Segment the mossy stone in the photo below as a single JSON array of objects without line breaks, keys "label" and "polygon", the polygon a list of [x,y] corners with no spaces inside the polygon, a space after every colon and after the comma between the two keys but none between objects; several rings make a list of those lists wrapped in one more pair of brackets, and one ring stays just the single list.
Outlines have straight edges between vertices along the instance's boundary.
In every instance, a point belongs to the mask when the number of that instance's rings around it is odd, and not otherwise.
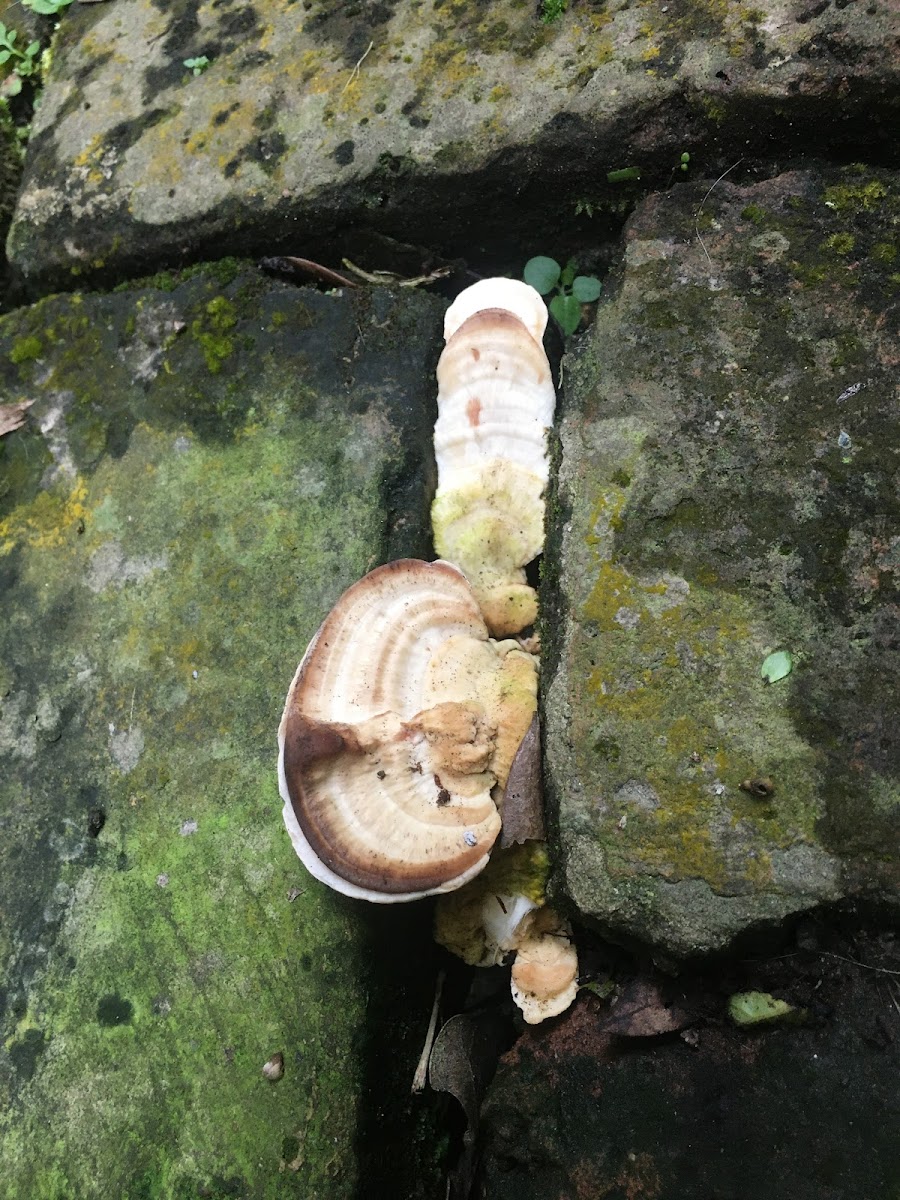
[{"label": "mossy stone", "polygon": [[[554,252],[547,240],[579,203],[599,228],[616,228],[642,189],[669,185],[688,153],[692,170],[723,171],[734,162],[735,145],[747,159],[816,153],[861,154],[896,122],[897,60],[883,51],[896,35],[887,5],[840,4],[812,9],[797,20],[795,0],[769,0],[765,13],[738,2],[571,4],[550,25],[541,22],[538,5],[517,0],[433,0],[420,4],[284,4],[261,0],[237,14],[232,4],[212,4],[201,21],[184,5],[175,12],[154,0],[116,0],[116,5],[71,5],[55,39],[53,59],[28,148],[25,177],[8,241],[11,261],[33,291],[118,281],[194,257],[299,253],[337,263],[346,231],[357,225],[468,257],[473,243],[518,256],[524,244]],[[210,65],[196,76],[182,63],[205,55]],[[622,184],[622,170],[640,173],[639,183]],[[835,202],[856,203],[855,185]]]},{"label": "mossy stone", "polygon": [[[900,644],[896,635],[898,506],[894,456],[900,435],[888,330],[896,327],[896,286],[881,252],[900,211],[895,182],[887,172],[853,168],[789,174],[750,187],[702,184],[649,199],[629,222],[623,260],[590,340],[569,361],[558,496],[551,503],[550,565],[544,628],[551,668],[545,703],[551,796],[561,862],[558,883],[582,917],[620,937],[639,939],[681,958],[723,949],[745,934],[823,903],[867,901],[884,913],[900,907],[900,744],[896,722]],[[701,199],[715,221],[700,245],[694,226]]]},{"label": "mossy stone", "polygon": [[[237,272],[225,285],[215,271],[196,271],[170,289],[53,298],[0,319],[0,374],[11,391],[25,383],[34,404],[26,427],[3,440],[5,493],[0,500],[0,573],[5,603],[0,645],[0,874],[3,880],[0,1135],[4,1198],[38,1200],[101,1195],[131,1200],[234,1193],[252,1199],[357,1195],[361,1177],[378,1177],[366,1100],[377,1075],[380,1108],[406,1113],[410,1167],[433,1186],[434,1152],[415,1142],[407,1090],[430,1006],[429,919],[421,909],[375,915],[312,881],[296,859],[282,825],[275,769],[277,724],[289,682],[310,637],[341,591],[377,563],[402,554],[428,554],[433,374],[442,305],[420,294],[323,296]],[[233,343],[226,369],[211,371],[205,333],[218,322]],[[260,1071],[274,1053],[284,1054],[284,1077],[273,1084]],[[41,337],[40,362],[13,349]],[[387,940],[407,948],[407,968]]]}]

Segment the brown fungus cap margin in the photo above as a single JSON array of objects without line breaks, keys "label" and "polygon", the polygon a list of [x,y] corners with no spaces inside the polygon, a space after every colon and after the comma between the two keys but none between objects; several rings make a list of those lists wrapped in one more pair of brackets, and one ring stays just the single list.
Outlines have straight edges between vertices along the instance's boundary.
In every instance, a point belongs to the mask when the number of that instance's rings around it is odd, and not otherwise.
[{"label": "brown fungus cap margin", "polygon": [[312,641],[291,684],[279,732],[279,780],[286,826],[298,855],[314,876],[345,894],[380,902],[411,900],[457,888],[482,870],[499,831],[501,821],[492,797],[511,741],[519,741],[531,717],[527,703],[509,705],[510,681],[522,673],[522,651],[491,642],[472,591],[461,572],[448,563],[401,560],[372,571],[343,594]]}]

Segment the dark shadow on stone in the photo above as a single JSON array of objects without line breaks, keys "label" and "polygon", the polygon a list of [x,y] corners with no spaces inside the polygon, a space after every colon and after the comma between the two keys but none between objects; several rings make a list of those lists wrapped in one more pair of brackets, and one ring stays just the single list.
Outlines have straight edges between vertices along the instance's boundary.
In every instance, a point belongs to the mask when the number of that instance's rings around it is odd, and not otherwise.
[{"label": "dark shadow on stone", "polygon": [[[488,274],[552,248],[564,258],[586,240],[574,208],[581,197],[595,198],[589,238],[594,245],[613,241],[636,202],[650,192],[671,187],[680,154],[689,143],[692,160],[710,181],[741,160],[729,179],[772,176],[820,156],[838,163],[862,162],[896,168],[900,158],[889,100],[863,90],[842,103],[840,122],[822,122],[820,99],[794,95],[774,108],[768,100],[729,93],[725,82],[714,98],[722,109],[713,121],[698,97],[684,92],[659,105],[637,109],[607,128],[595,129],[583,118],[561,113],[535,134],[531,144],[502,150],[487,166],[463,175],[452,171],[453,147],[445,148],[446,165],[421,170],[409,156],[385,155],[367,177],[335,184],[298,203],[288,195],[268,210],[253,213],[245,199],[226,201],[198,221],[173,222],[164,227],[136,225],[124,206],[118,216],[111,212],[100,228],[90,219],[66,215],[65,230],[93,258],[108,258],[109,230],[126,228],[128,249],[118,254],[113,267],[87,268],[74,279],[64,249],[55,260],[42,255],[42,266],[24,285],[32,299],[52,290],[106,285],[164,267],[180,267],[220,255],[224,236],[233,254],[255,256],[302,253],[304,246],[315,243],[317,260],[340,262],[346,238],[362,227],[408,241],[417,241],[450,256],[462,256]],[[641,166],[637,183],[607,182],[610,163]],[[40,174],[39,145],[31,146],[32,175]]]},{"label": "dark shadow on stone", "polygon": [[368,979],[359,986],[367,986],[370,999],[359,1051],[364,1068],[355,1147],[358,1175],[357,1200],[381,1196],[402,1200],[436,1200],[442,1196],[441,1105],[429,1090],[418,1096],[410,1094],[413,1076],[426,1036],[442,956],[432,937],[432,902],[378,905],[348,900],[365,932],[364,958],[368,963]]}]

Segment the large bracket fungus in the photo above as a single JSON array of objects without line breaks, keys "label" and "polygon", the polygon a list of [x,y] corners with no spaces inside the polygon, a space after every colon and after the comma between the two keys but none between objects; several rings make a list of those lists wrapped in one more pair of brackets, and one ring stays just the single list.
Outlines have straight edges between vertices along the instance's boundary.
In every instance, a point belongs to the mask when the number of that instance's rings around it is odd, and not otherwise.
[{"label": "large bracket fungus", "polygon": [[[291,684],[279,731],[279,783],[286,826],[298,856],[316,878],[346,895],[376,902],[408,901],[461,889],[485,868],[500,829],[504,793],[514,759],[537,711],[537,661],[519,642],[491,640],[521,632],[537,618],[537,597],[523,570],[543,549],[544,495],[549,473],[546,438],[556,404],[551,374],[542,343],[548,310],[535,290],[522,282],[489,278],[464,291],[445,314],[445,348],[438,366],[438,418],[434,433],[439,482],[432,510],[435,545],[446,561],[401,560],[376,569],[345,591],[311,642]],[[576,993],[577,957],[567,924],[543,904],[546,863],[539,818],[524,819],[519,792],[540,793],[534,756],[540,739],[536,725],[513,774],[508,842],[526,843],[499,851],[479,885],[443,899],[437,909],[437,939],[469,963],[488,966],[516,953],[511,991],[527,1022],[537,1022],[564,1010]]]},{"label": "large bracket fungus", "polygon": [[403,560],[375,569],[343,594],[309,645],[290,688],[279,731],[279,780],[286,826],[299,857],[315,877],[347,895],[379,902],[406,901],[458,888],[482,870],[501,826],[493,795],[502,790],[515,751],[529,725],[536,705],[536,674],[533,659],[513,642],[492,642],[472,591],[461,572],[449,563]]},{"label": "large bracket fungus", "polygon": [[550,368],[541,340],[548,312],[538,293],[527,284],[507,279],[488,279],[466,289],[448,310],[445,320],[446,345],[438,365],[438,417],[434,434],[439,483],[431,514],[437,553],[460,567],[472,585],[491,633],[507,637],[533,623],[537,614],[536,594],[526,581],[524,567],[541,552],[544,538],[544,493],[550,476],[546,440],[556,404]]}]

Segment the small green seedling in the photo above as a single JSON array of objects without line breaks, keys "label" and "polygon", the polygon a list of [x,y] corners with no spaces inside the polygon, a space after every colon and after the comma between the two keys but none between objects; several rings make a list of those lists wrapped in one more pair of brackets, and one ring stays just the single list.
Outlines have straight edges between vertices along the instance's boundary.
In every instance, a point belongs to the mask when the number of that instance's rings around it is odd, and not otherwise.
[{"label": "small green seedling", "polygon": [[567,0],[542,0],[540,18],[541,22],[545,24],[549,24],[554,22],[560,18],[565,12],[567,8]]},{"label": "small green seedling", "polygon": [[2,83],[2,96],[7,97],[18,95],[22,89],[22,80],[39,74],[39,64],[40,44],[36,40],[21,50],[16,44],[18,34],[15,30],[8,30],[4,24],[0,23],[0,65],[12,64],[12,72]]},{"label": "small green seedling", "polygon": [[210,64],[210,59],[206,56],[199,56],[183,61],[183,66],[192,72],[193,76],[198,76],[204,72]]},{"label": "small green seedling", "polygon": [[550,311],[567,335],[574,333],[581,321],[581,304],[594,302],[599,298],[602,288],[601,282],[595,276],[577,276],[574,260],[570,260],[563,269],[554,259],[544,256],[536,256],[527,262],[524,269],[524,280],[543,296],[556,291],[549,304]]},{"label": "small green seedling", "polygon": [[35,13],[41,15],[53,16],[58,15],[61,11],[72,3],[72,0],[21,0],[23,7],[29,9]]},{"label": "small green seedling", "polygon": [[680,157],[679,167],[682,172],[688,172],[690,161],[690,154],[687,152],[683,152]]}]

